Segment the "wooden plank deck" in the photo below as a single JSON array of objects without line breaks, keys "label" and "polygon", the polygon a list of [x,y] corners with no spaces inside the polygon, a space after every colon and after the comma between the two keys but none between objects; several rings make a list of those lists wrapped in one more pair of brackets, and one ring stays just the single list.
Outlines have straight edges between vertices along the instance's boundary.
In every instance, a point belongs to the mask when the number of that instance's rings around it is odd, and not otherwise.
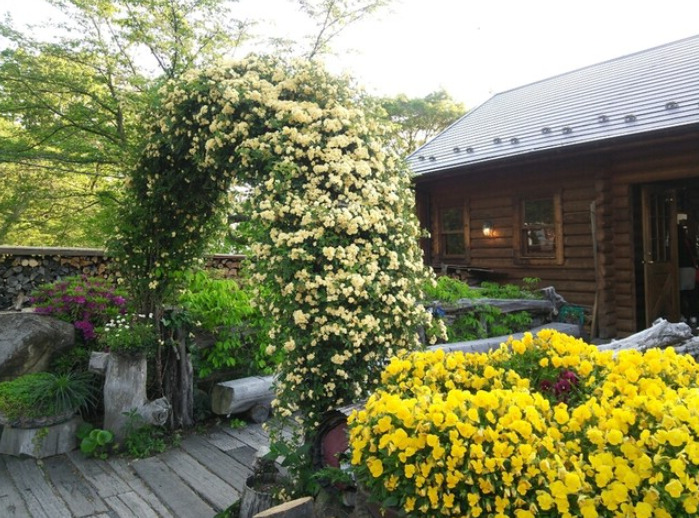
[{"label": "wooden plank deck", "polygon": [[240,498],[245,482],[251,471],[255,453],[258,449],[268,446],[268,439],[260,424],[251,424],[241,429],[214,428],[205,434],[191,435],[182,440],[181,445],[155,457],[138,460],[111,458],[106,460],[86,459],[78,451],[41,460],[0,455],[0,517],[46,518],[211,518]]}]

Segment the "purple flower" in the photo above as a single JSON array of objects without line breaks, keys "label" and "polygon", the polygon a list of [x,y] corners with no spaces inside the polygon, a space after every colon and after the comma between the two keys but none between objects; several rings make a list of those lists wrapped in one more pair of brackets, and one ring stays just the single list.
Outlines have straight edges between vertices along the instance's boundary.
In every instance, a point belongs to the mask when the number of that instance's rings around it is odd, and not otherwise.
[{"label": "purple flower", "polygon": [[86,341],[92,340],[96,338],[96,334],[95,333],[93,324],[86,320],[81,320],[74,323],[74,327],[82,331],[83,336]]},{"label": "purple flower", "polygon": [[559,380],[564,380],[568,382],[573,385],[577,385],[579,381],[579,379],[576,373],[571,370],[565,370],[561,372],[559,376]]},{"label": "purple flower", "polygon": [[553,389],[553,383],[549,380],[542,380],[539,385],[539,389],[540,391],[545,393],[547,392],[551,392]]},{"label": "purple flower", "polygon": [[557,397],[561,400],[566,400],[567,396],[571,391],[573,387],[570,382],[564,379],[560,379],[554,386],[554,391]]}]

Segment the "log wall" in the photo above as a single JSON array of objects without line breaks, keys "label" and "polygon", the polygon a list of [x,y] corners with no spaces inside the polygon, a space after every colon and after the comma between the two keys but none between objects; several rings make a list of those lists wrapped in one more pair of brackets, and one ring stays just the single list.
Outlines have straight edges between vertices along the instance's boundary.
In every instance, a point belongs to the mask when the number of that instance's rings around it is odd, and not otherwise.
[{"label": "log wall", "polygon": [[[426,189],[430,194],[429,204],[433,207],[463,203],[467,204],[470,221],[468,240],[470,244],[469,258],[443,258],[435,244],[438,239],[438,229],[433,225],[430,229],[431,235],[432,265],[438,270],[443,263],[495,270],[503,281],[516,283],[525,277],[540,277],[542,286],[551,285],[569,302],[591,308],[594,302],[595,283],[590,204],[597,199],[595,176],[582,172],[578,175],[567,175],[563,179],[559,170],[545,169],[519,170],[509,178],[503,174],[477,174],[432,184],[428,186],[418,185],[419,190]],[[539,193],[560,194],[562,206],[564,263],[560,265],[552,264],[534,265],[516,264],[514,248],[514,205],[521,196],[535,196]],[[494,237],[484,237],[482,230],[484,220],[493,221]]]},{"label": "log wall", "polygon": [[[112,260],[100,249],[22,247],[0,247],[0,311],[18,309],[28,304],[27,297],[37,286],[69,276],[79,275],[96,276],[107,278],[120,276],[110,266]],[[243,255],[214,255],[206,257],[206,268],[219,272],[223,276],[228,278],[237,277]]]},{"label": "log wall", "polygon": [[[662,182],[690,194],[695,212],[699,213],[699,134],[695,127],[689,131],[645,137],[623,142],[612,142],[569,150],[557,150],[539,157],[523,156],[501,164],[487,164],[415,179],[420,220],[433,237],[423,243],[426,260],[440,272],[445,264],[461,267],[492,269],[501,282],[517,282],[526,277],[539,277],[544,285],[552,285],[568,302],[586,307],[596,314],[597,337],[609,338],[629,335],[645,327],[640,200],[638,193],[643,184]],[[563,226],[563,260],[561,264],[518,264],[514,247],[515,215],[520,197],[547,196],[560,194]],[[439,225],[435,218],[442,206],[467,206],[466,241],[470,246],[464,257],[443,257],[439,241]],[[485,220],[493,221],[495,237],[483,237],[482,227]],[[592,228],[591,207],[594,207],[596,226]]]}]

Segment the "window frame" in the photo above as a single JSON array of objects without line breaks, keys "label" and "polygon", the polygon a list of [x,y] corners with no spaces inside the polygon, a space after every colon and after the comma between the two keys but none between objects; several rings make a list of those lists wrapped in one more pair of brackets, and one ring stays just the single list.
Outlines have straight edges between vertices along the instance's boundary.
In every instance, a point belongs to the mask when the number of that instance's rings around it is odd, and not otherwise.
[{"label": "window frame", "polygon": [[[515,198],[513,206],[514,221],[513,230],[513,250],[515,263],[525,265],[564,265],[563,216],[561,196],[560,191],[552,193],[531,192]],[[525,226],[525,203],[540,200],[553,200],[553,224],[549,227],[553,228],[554,236],[554,250],[549,256],[538,253],[528,253],[524,239],[525,233],[530,229]]]},{"label": "window frame", "polygon": [[[437,239],[434,241],[437,246],[436,255],[443,259],[455,259],[462,260],[466,262],[470,261],[470,212],[467,200],[462,202],[444,203],[435,208],[436,233]],[[460,210],[462,221],[462,229],[444,230],[444,213],[449,210]],[[447,254],[446,239],[447,235],[462,235],[464,246],[464,254]]]}]

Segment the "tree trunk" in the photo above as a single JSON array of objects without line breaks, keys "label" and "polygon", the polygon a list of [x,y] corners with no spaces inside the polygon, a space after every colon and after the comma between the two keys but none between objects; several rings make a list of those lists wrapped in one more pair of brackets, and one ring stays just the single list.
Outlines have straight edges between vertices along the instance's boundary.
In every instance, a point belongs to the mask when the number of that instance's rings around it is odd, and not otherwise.
[{"label": "tree trunk", "polygon": [[264,475],[260,476],[256,475],[251,475],[247,480],[241,497],[240,518],[251,518],[261,512],[273,507],[273,496],[271,491],[277,481],[273,475]]},{"label": "tree trunk", "polygon": [[166,396],[172,405],[171,424],[172,428],[189,428],[194,424],[193,413],[193,370],[190,356],[186,347],[185,332],[178,329],[173,338],[173,346],[166,349],[166,354],[164,374],[165,379],[164,390]]}]

